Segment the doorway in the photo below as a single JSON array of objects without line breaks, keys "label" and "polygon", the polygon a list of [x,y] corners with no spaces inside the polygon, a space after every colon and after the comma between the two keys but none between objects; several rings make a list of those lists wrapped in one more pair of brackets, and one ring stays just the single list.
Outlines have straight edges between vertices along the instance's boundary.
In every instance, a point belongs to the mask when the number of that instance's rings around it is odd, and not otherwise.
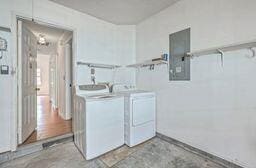
[{"label": "doorway", "polygon": [[18,57],[20,82],[19,91],[20,106],[18,117],[18,141],[19,145],[23,145],[32,143],[54,137],[70,133],[72,132],[72,88],[72,46],[73,32],[67,30],[40,24],[24,19],[18,19]]}]

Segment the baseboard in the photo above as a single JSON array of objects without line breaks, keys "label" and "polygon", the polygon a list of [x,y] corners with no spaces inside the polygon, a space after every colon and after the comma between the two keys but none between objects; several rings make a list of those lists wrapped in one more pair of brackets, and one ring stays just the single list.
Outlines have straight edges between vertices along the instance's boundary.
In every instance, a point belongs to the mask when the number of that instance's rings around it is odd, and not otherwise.
[{"label": "baseboard", "polygon": [[235,168],[243,168],[243,167],[236,164],[232,162],[226,160],[214,155],[199,149],[182,142],[181,142],[177,140],[162,134],[158,133],[156,133],[156,136],[161,139],[165,141],[180,147],[192,153],[193,153],[217,163],[226,167]]},{"label": "baseboard", "polygon": [[0,156],[0,164],[19,158],[26,155],[32,154],[32,153],[44,150],[46,148],[60,144],[61,144],[74,141],[73,140],[73,133],[68,133],[70,134],[67,134],[51,138],[50,138],[33,143],[25,145],[18,147],[16,151],[1,153]]}]

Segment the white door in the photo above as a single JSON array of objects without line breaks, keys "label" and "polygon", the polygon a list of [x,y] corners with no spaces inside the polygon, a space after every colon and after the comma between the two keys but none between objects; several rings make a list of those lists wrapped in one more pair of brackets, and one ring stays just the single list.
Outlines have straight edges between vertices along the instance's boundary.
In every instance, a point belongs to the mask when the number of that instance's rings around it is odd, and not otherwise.
[{"label": "white door", "polygon": [[60,116],[64,119],[66,119],[65,110],[65,94],[66,96],[65,87],[65,77],[66,79],[65,70],[65,53],[64,46],[61,46],[61,47],[58,54],[58,108]]},{"label": "white door", "polygon": [[23,143],[31,134],[36,128],[37,124],[36,105],[37,107],[36,92],[36,74],[37,64],[36,60],[37,56],[37,40],[33,33],[29,30],[23,22],[19,20],[18,23],[18,47],[19,71],[20,83],[19,94],[20,102],[19,100],[20,105],[19,106],[21,110],[19,110],[18,128],[18,136],[19,144]]},{"label": "white door", "polygon": [[56,109],[57,107],[57,96],[56,98],[57,94],[57,71],[56,67],[57,69],[56,60],[56,55],[51,55],[50,60],[50,64],[49,68],[50,66],[49,73],[49,84],[50,96],[50,100],[53,107],[54,108]]},{"label": "white door", "polygon": [[58,106],[59,112],[60,114],[63,119],[67,120],[71,119],[71,59],[72,51],[71,44],[69,43],[67,43],[61,47],[59,55],[59,64],[58,62],[59,68],[59,83],[58,87],[59,91],[58,93],[59,97],[58,103],[59,107]]},{"label": "white door", "polygon": [[66,76],[65,81],[65,88],[66,96],[65,94],[66,104],[65,102],[66,108],[65,106],[66,119],[71,119],[71,103],[72,99],[71,90],[71,85],[72,81],[71,76],[71,59],[72,53],[71,44],[69,43],[68,42],[65,46],[65,72]]}]

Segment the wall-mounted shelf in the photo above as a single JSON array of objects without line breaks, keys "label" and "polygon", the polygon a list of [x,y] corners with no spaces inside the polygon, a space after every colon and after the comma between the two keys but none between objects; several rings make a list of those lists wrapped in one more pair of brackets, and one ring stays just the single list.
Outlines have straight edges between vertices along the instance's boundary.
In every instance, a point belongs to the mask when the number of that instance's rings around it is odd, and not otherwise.
[{"label": "wall-mounted shelf", "polygon": [[11,29],[10,28],[2,27],[0,25],[0,31],[11,32]]},{"label": "wall-mounted shelf", "polygon": [[77,65],[84,65],[89,67],[90,68],[96,68],[111,69],[119,68],[122,66],[116,65],[103,64],[93,63],[81,62],[77,62]]},{"label": "wall-mounted shelf", "polygon": [[222,54],[222,56],[224,52],[239,50],[244,49],[248,49],[252,50],[254,56],[255,56],[255,52],[252,48],[256,47],[256,41],[249,41],[251,42],[247,42],[235,44],[224,46],[213,48],[208,49],[204,50],[201,50],[193,52],[187,53],[187,56],[192,57],[197,57],[206,55],[217,54]]},{"label": "wall-mounted shelf", "polygon": [[157,65],[168,65],[168,62],[163,60],[159,60],[155,61],[149,60],[151,61],[146,61],[142,63],[133,64],[131,65],[127,65],[126,67],[138,68],[147,67],[151,67]]}]

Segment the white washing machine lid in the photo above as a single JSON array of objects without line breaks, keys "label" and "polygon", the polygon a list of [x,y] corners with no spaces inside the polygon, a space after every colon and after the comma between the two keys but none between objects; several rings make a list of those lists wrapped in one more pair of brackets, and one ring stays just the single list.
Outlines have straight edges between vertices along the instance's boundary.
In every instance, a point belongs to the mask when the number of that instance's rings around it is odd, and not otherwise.
[{"label": "white washing machine lid", "polygon": [[76,94],[79,95],[94,95],[105,94],[109,93],[109,87],[106,85],[101,84],[99,85],[100,84],[95,85],[90,84],[86,85],[80,85],[76,86]]},{"label": "white washing machine lid", "polygon": [[84,95],[86,102],[97,101],[104,101],[123,98],[125,97],[122,95],[111,94],[107,93],[109,94],[103,94],[97,95],[99,94],[93,95]]}]

